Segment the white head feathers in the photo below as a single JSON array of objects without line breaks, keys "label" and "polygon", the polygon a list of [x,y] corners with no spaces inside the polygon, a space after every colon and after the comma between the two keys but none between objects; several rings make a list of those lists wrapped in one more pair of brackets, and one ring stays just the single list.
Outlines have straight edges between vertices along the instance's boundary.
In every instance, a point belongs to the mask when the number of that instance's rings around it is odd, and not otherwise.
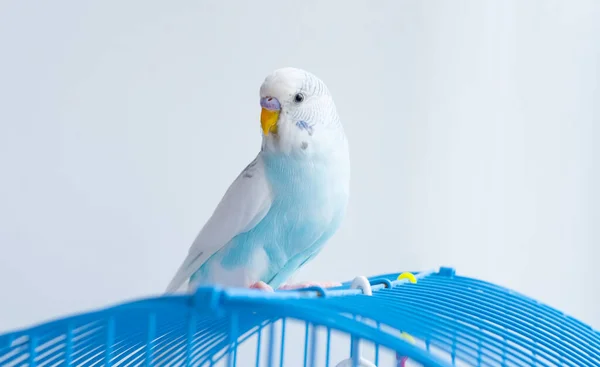
[{"label": "white head feathers", "polygon": [[263,109],[262,121],[264,134],[262,147],[265,152],[281,153],[300,156],[310,156],[325,154],[347,142],[332,98],[327,87],[318,77],[304,70],[288,67],[276,70],[267,76],[260,89],[261,105]]}]

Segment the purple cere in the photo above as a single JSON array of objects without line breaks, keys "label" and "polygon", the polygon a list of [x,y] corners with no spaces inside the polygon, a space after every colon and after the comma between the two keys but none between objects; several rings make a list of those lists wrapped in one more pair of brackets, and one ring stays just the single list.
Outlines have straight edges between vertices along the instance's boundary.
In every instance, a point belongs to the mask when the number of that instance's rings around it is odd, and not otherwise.
[{"label": "purple cere", "polygon": [[260,103],[261,107],[266,108],[264,109],[275,111],[279,111],[281,108],[280,103],[276,98],[272,97],[263,97],[265,98],[261,98]]}]

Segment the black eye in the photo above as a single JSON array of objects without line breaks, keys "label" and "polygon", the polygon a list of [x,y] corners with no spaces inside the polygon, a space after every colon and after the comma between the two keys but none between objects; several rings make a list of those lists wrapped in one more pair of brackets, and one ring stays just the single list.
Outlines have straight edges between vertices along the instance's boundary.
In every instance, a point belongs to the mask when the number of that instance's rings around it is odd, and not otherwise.
[{"label": "black eye", "polygon": [[301,103],[304,99],[304,95],[301,93],[297,93],[299,94],[296,94],[294,99],[296,103]]}]

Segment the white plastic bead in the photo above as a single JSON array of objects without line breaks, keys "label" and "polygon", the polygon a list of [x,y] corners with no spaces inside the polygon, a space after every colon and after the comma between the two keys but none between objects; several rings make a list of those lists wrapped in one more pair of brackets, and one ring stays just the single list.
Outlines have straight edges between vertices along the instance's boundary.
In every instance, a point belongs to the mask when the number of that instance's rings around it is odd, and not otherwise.
[{"label": "white plastic bead", "polygon": [[372,289],[370,283],[366,277],[362,276],[357,276],[353,281],[350,288],[353,289],[361,289],[364,295],[372,296]]}]

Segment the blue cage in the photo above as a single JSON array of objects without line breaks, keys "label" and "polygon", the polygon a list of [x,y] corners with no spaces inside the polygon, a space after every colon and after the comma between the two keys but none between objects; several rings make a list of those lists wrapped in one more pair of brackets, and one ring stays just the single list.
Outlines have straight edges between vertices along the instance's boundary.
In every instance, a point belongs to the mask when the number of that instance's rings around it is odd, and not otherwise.
[{"label": "blue cage", "polygon": [[550,307],[508,289],[479,280],[456,275],[450,267],[433,272],[387,274],[369,278],[359,277],[336,288],[326,289],[315,287],[300,290],[268,292],[246,289],[200,288],[193,294],[150,298],[44,323],[33,327],[0,335],[0,366],[49,366],[286,366],[411,366],[600,366],[600,334],[589,326]]}]

